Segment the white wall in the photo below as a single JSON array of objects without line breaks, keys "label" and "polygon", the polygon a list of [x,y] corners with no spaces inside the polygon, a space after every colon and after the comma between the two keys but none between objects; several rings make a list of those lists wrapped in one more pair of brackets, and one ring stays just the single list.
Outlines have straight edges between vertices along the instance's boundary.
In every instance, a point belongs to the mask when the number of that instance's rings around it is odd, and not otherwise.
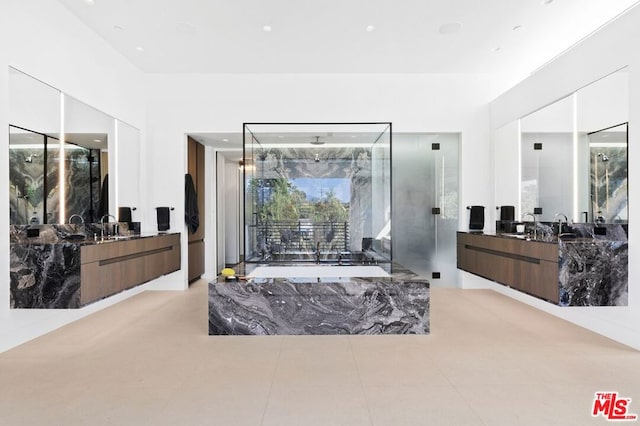
[{"label": "white wall", "polygon": [[577,96],[577,131],[586,133],[599,130],[628,121],[628,109],[629,103],[628,90],[629,86],[628,81],[628,70],[624,69],[608,76],[580,90]]},{"label": "white wall", "polygon": [[[630,41],[640,39],[640,8],[636,7],[631,11],[561,56],[532,76],[491,102],[492,129],[497,129],[550,103],[616,70],[628,65],[629,85],[629,158],[635,158],[640,154],[640,145],[635,142],[636,126],[640,125],[640,51],[630,47]],[[629,166],[629,210],[630,214],[629,245],[629,307],[563,308],[546,303],[485,280],[480,281],[467,274],[461,274],[465,287],[484,286],[495,289],[558,316],[636,348],[640,349],[640,286],[637,281],[640,276],[640,265],[633,261],[639,254],[636,241],[640,238],[635,226],[640,219],[640,197],[635,196],[634,188],[640,188],[640,169]],[[501,173],[501,179],[510,178]]]},{"label": "white wall", "polygon": [[[143,94],[143,74],[80,22],[58,2],[46,0],[3,0],[0,4],[0,86],[0,129],[7,129],[9,124],[8,112],[8,67],[12,66],[33,76],[110,115],[124,120],[141,129],[145,127],[145,108]],[[9,220],[7,208],[1,208],[0,214],[0,276],[4,284],[0,290],[0,351],[30,339],[114,303],[127,295],[122,295],[80,310],[9,310]],[[7,167],[2,167],[0,177],[0,200],[8,200],[9,173]],[[0,131],[0,152],[8,153],[8,131]],[[121,173],[121,179],[127,179],[126,170]]]}]

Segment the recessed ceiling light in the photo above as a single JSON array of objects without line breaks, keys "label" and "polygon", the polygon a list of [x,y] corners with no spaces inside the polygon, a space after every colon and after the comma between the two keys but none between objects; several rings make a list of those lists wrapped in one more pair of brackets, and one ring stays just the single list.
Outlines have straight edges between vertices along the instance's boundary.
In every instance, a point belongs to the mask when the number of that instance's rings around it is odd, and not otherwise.
[{"label": "recessed ceiling light", "polygon": [[513,31],[517,31],[523,28],[522,27],[521,25],[515,25],[512,29]]},{"label": "recessed ceiling light", "polygon": [[492,52],[497,52],[501,51],[501,47],[494,47],[493,49],[492,47]]},{"label": "recessed ceiling light", "polygon": [[270,25],[267,25],[263,26],[263,31],[266,32],[270,32],[272,31],[272,27]]},{"label": "recessed ceiling light", "polygon": [[223,138],[222,140],[223,142],[227,142],[230,140],[227,138]]},{"label": "recessed ceiling light", "polygon": [[113,28],[114,29],[120,31],[124,29],[122,26],[118,25],[114,25]]},{"label": "recessed ceiling light", "polygon": [[462,24],[458,22],[452,22],[444,24],[443,24],[438,30],[440,34],[445,35],[454,34],[460,31],[462,26]]},{"label": "recessed ceiling light", "polygon": [[136,50],[140,52],[143,52],[144,50],[144,48],[140,46],[136,47]]},{"label": "recessed ceiling light", "polygon": [[369,25],[366,27],[366,31],[369,32],[373,32],[375,30],[375,26],[371,25]]},{"label": "recessed ceiling light", "polygon": [[100,143],[98,142],[103,142],[99,139],[93,139],[93,142]]},{"label": "recessed ceiling light", "polygon": [[541,3],[543,5],[547,5],[551,4],[554,0],[542,0]]}]

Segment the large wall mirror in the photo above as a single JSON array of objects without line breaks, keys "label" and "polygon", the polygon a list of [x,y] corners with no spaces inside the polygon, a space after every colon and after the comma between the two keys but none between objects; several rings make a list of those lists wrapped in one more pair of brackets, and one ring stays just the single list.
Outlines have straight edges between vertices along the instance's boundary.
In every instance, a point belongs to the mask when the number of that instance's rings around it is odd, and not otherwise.
[{"label": "large wall mirror", "polygon": [[624,68],[599,80],[577,92],[576,97],[577,114],[578,172],[578,212],[583,220],[611,223],[626,223],[628,219],[628,169],[627,146],[629,104],[628,91],[628,70]]},{"label": "large wall mirror", "polygon": [[562,213],[569,217],[573,214],[573,167],[573,97],[569,96],[521,119],[521,214],[535,214],[540,221],[551,221],[557,213]]},{"label": "large wall mirror", "polygon": [[520,182],[520,214],[533,213],[539,221],[551,221],[560,213],[577,222],[626,223],[628,219],[627,154],[628,107],[628,76],[625,68],[603,78],[525,117],[520,120],[521,177]]},{"label": "large wall mirror", "polygon": [[[10,224],[57,224],[69,221],[99,222],[102,216],[117,213],[118,196],[131,204],[139,199],[139,130],[112,117],[14,68],[9,68],[9,124]],[[116,165],[127,168],[123,173],[128,183],[117,188]],[[116,158],[117,147],[121,146],[121,155]]]},{"label": "large wall mirror", "polygon": [[114,211],[114,190],[109,182],[110,146],[115,139],[115,119],[69,96],[64,95],[64,130],[65,146],[64,150],[65,164],[65,213],[66,219],[78,214],[86,223],[99,222],[102,216]]},{"label": "large wall mirror", "polygon": [[59,140],[61,121],[61,108],[60,91],[10,67],[9,72],[9,156],[10,194],[10,224],[21,224],[59,223],[60,219],[57,207],[60,194],[59,189],[58,157],[60,150]]},{"label": "large wall mirror", "polygon": [[[135,210],[140,204],[141,191],[140,186],[141,178],[140,174],[141,162],[141,156],[139,143],[140,137],[140,130],[121,121],[117,121],[117,137],[118,145],[116,162],[118,166],[117,180],[118,196],[117,202],[119,207],[126,206]],[[132,211],[132,220],[140,220],[137,216],[137,210]]]}]

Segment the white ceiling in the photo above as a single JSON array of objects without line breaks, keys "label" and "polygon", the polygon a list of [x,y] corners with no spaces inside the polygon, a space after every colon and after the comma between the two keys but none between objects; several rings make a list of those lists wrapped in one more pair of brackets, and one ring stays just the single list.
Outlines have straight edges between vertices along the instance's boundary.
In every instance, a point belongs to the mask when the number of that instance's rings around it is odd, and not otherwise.
[{"label": "white ceiling", "polygon": [[[281,0],[58,0],[144,72],[153,73],[503,73],[518,81],[639,1],[636,0]],[[445,30],[457,27],[459,31],[447,34]],[[262,30],[267,25],[273,29],[269,32]],[[374,31],[367,31],[367,26],[374,26]]]},{"label": "white ceiling", "polygon": [[[517,83],[564,51],[640,1],[634,0],[304,0],[57,0],[144,72],[155,73],[497,73],[508,86]],[[237,156],[243,140],[240,133],[202,133],[191,135],[203,143],[232,151],[227,154]],[[271,32],[264,31],[265,26],[271,26]]]}]

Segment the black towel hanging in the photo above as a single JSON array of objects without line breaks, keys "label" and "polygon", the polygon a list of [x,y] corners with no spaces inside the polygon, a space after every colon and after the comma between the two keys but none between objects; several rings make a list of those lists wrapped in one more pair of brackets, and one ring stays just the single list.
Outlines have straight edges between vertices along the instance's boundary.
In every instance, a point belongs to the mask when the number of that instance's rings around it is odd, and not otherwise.
[{"label": "black towel hanging", "polygon": [[485,206],[469,206],[470,212],[469,230],[475,231],[479,231],[483,230],[484,226],[484,212]]},{"label": "black towel hanging", "polygon": [[132,209],[129,207],[119,207],[118,210],[118,218],[119,222],[124,222],[131,223],[132,221]]},{"label": "black towel hanging", "polygon": [[185,176],[185,222],[187,225],[189,230],[192,234],[196,232],[199,227],[199,214],[197,196],[194,183],[191,175],[187,173]]},{"label": "black towel hanging", "polygon": [[505,221],[514,221],[515,213],[515,207],[513,206],[509,206],[505,205],[500,207],[500,220]]},{"label": "black towel hanging", "polygon": [[157,215],[157,225],[158,231],[166,231],[170,229],[170,207],[156,207]]}]

